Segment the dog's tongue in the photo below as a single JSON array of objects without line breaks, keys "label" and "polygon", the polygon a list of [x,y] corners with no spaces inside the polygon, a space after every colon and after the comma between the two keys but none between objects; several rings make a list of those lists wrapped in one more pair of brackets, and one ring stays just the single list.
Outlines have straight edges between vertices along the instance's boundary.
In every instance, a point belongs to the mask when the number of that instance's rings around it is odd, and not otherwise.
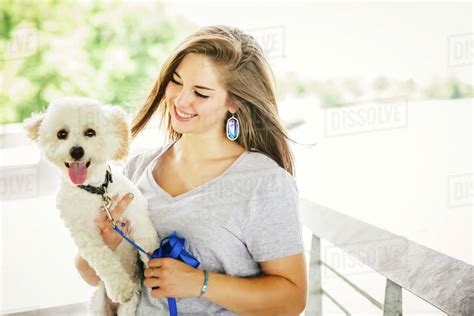
[{"label": "dog's tongue", "polygon": [[71,180],[74,184],[82,184],[86,180],[87,174],[86,162],[71,162],[68,171],[68,173]]}]

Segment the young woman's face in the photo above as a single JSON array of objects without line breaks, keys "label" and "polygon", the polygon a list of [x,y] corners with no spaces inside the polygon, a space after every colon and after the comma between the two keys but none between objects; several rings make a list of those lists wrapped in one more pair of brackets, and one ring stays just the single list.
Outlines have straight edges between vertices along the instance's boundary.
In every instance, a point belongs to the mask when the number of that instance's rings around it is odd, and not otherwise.
[{"label": "young woman's face", "polygon": [[[175,131],[179,133],[224,133],[223,124],[227,111],[231,109],[226,106],[227,91],[220,85],[217,71],[208,59],[203,55],[191,53],[186,55],[174,73],[171,80],[166,87],[165,97],[167,108],[171,116],[171,122]],[[179,117],[179,114],[186,117]],[[194,116],[189,118],[189,114]]]}]

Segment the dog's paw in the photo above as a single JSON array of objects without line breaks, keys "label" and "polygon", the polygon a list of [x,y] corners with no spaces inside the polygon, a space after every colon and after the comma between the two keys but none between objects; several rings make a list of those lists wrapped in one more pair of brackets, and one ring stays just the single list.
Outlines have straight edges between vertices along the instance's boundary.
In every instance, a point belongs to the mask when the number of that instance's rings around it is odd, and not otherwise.
[{"label": "dog's paw", "polygon": [[126,280],[119,282],[115,282],[111,289],[107,288],[107,294],[112,301],[118,303],[123,304],[129,302],[138,292],[138,285],[130,280]]},{"label": "dog's paw", "polygon": [[136,314],[139,299],[140,293],[141,292],[137,291],[130,301],[124,304],[120,304],[118,309],[117,312],[117,316],[135,316]]},{"label": "dog's paw", "polygon": [[135,316],[137,311],[138,300],[138,296],[136,299],[133,299],[128,302],[129,303],[124,304],[120,304],[119,308],[117,310],[117,316]]}]

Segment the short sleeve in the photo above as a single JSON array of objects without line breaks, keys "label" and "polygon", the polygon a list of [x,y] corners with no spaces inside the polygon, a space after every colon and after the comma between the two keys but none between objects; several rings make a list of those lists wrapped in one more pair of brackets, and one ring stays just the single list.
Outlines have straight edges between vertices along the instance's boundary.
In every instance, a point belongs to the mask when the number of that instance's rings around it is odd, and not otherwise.
[{"label": "short sleeve", "polygon": [[130,181],[135,182],[135,180],[134,175],[140,162],[140,157],[143,156],[143,153],[135,153],[128,158],[124,165],[122,169],[122,174],[127,177]]},{"label": "short sleeve", "polygon": [[[145,171],[148,164],[168,146],[163,145],[156,148],[144,148],[136,149],[133,154],[129,155],[129,157],[122,168],[122,174],[135,184],[138,181]],[[170,143],[167,145],[171,145],[174,143]]]},{"label": "short sleeve", "polygon": [[302,225],[299,212],[298,203],[299,199],[297,186],[294,177],[285,170],[281,168],[279,170],[270,172],[270,174],[260,175],[249,205],[248,216],[244,225],[243,232],[244,240],[248,250],[255,261],[259,262],[271,260],[304,252],[304,246],[302,234]]},{"label": "short sleeve", "polygon": [[124,165],[122,170],[122,174],[130,180],[131,180],[131,162],[132,160],[129,159]]}]

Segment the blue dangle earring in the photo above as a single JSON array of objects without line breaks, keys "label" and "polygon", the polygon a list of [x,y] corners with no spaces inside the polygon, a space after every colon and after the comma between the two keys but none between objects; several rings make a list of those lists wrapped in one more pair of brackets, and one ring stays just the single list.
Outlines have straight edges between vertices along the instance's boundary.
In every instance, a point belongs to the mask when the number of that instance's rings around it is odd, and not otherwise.
[{"label": "blue dangle earring", "polygon": [[234,141],[238,138],[239,132],[239,122],[236,117],[235,118],[233,113],[231,117],[227,120],[226,129],[227,138],[232,141]]}]

